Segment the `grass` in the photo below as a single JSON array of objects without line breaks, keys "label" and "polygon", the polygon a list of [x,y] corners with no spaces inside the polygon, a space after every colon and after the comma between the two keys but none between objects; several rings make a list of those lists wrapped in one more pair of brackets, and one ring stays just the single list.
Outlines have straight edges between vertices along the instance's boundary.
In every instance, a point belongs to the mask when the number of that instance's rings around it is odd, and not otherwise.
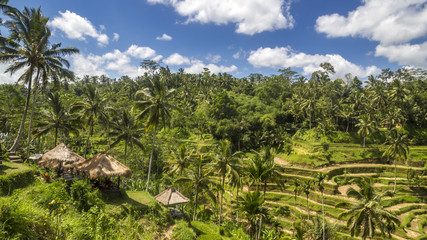
[{"label": "grass", "polygon": [[0,175],[6,175],[10,174],[27,170],[31,170],[31,168],[24,164],[21,164],[7,161],[3,161],[1,166],[0,167]]},{"label": "grass", "polygon": [[111,215],[116,216],[121,216],[126,213],[136,212],[146,212],[153,208],[160,205],[149,193],[141,191],[121,191],[121,195],[109,195],[103,194],[102,196],[103,200],[106,204],[105,208],[107,212]]}]

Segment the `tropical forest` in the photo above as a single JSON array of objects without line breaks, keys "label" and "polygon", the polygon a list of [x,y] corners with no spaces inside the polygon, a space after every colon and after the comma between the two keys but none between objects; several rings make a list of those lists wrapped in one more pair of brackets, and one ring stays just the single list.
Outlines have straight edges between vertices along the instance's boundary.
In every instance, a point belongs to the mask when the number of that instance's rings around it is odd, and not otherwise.
[{"label": "tropical forest", "polygon": [[380,74],[362,78],[349,73],[343,78],[334,78],[335,66],[327,61],[307,77],[289,68],[281,68],[269,76],[255,73],[239,78],[227,73],[212,73],[208,67],[198,74],[172,70],[164,63],[150,59],[142,60],[139,67],[146,71],[141,76],[112,78],[105,75],[76,76],[70,69],[69,57],[80,52],[77,48],[51,42],[52,31],[41,8],[16,9],[10,2],[1,1],[2,31],[0,37],[0,61],[7,74],[19,78],[15,83],[0,83],[0,239],[171,239],[182,240],[205,239],[254,239],[258,240],[299,239],[325,240],[338,239],[427,239],[427,70],[405,66],[397,70],[383,69]]}]

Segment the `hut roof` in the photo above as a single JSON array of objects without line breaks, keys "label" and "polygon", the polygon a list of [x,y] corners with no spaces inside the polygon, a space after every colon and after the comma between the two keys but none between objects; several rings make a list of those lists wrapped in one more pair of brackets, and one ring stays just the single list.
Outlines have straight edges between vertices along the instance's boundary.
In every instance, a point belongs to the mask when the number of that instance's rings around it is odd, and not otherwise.
[{"label": "hut roof", "polygon": [[40,165],[46,167],[57,167],[59,166],[61,162],[67,163],[71,163],[83,160],[85,159],[76,153],[75,153],[70,149],[63,143],[62,143],[57,146],[51,150],[45,153],[37,162]]},{"label": "hut roof", "polygon": [[155,195],[155,199],[161,203],[166,206],[170,206],[180,204],[189,202],[189,199],[187,198],[179,192],[172,187],[169,188],[156,196]]},{"label": "hut roof", "polygon": [[108,177],[114,177],[119,176],[130,177],[132,174],[130,169],[126,166],[111,156],[104,154],[99,154],[87,160],[77,162],[71,165],[78,170],[88,172],[90,178],[92,179]]}]

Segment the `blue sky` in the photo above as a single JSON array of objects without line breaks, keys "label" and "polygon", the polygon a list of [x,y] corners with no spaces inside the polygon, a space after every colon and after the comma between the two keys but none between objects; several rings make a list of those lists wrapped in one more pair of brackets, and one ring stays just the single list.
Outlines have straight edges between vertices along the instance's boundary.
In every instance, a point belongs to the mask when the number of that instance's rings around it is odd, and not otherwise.
[{"label": "blue sky", "polygon": [[[74,46],[80,50],[80,54],[69,57],[71,68],[79,76],[105,74],[113,78],[125,75],[133,77],[143,74],[144,70],[137,67],[145,59],[154,59],[176,71],[181,68],[190,73],[199,73],[206,67],[213,73],[226,72],[238,77],[245,77],[252,73],[260,73],[266,75],[277,74],[278,69],[288,67],[306,76],[319,68],[321,62],[330,62],[335,68],[337,77],[343,78],[346,73],[362,78],[380,73],[383,68],[396,69],[403,66],[410,66],[427,68],[427,0],[292,0],[288,1],[282,0],[125,0],[120,2],[107,0],[75,0],[69,1],[47,0],[12,0],[8,3],[17,8],[41,6],[43,13],[50,18],[50,26],[53,32],[52,43],[62,42],[64,46]],[[13,82],[16,77],[2,74],[0,78],[0,82]],[[0,69],[5,69],[5,64]]]}]

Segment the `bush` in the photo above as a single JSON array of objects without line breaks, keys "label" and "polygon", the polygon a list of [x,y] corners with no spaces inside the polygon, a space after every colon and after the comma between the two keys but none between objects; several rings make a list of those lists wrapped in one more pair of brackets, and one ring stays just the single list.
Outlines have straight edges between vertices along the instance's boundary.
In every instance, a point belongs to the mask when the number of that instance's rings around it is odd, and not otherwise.
[{"label": "bush", "polygon": [[100,197],[99,191],[96,189],[92,189],[92,187],[88,185],[88,182],[83,180],[79,180],[74,182],[73,182],[72,186],[71,184],[70,192],[72,203],[79,211],[88,211],[91,207],[103,205],[103,203]]},{"label": "bush", "polygon": [[196,234],[192,228],[190,227],[188,223],[182,220],[181,220],[177,222],[177,226],[174,228],[172,238],[178,240],[195,240],[196,238]]},{"label": "bush", "polygon": [[38,204],[45,208],[49,208],[49,203],[53,201],[53,200],[68,201],[70,198],[66,190],[66,183],[63,181],[58,180],[50,184],[43,184],[37,185],[37,187],[31,192],[30,193],[35,200]]}]

